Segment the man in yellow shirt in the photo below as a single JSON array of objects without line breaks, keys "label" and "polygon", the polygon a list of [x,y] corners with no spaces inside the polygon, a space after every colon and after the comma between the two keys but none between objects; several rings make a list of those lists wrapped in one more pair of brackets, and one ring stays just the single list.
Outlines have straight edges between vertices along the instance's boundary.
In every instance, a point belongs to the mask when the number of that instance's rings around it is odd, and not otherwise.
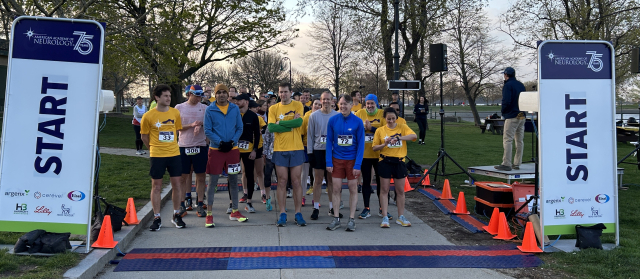
[{"label": "man in yellow shirt", "polygon": [[276,166],[276,171],[278,180],[277,191],[277,199],[280,211],[280,215],[276,226],[286,227],[287,215],[285,212],[286,194],[286,187],[288,180],[288,173],[291,172],[291,181],[293,192],[295,211],[295,221],[298,226],[306,226],[306,222],[303,218],[301,212],[302,193],[301,180],[300,182],[302,165],[305,160],[304,148],[300,129],[303,121],[301,117],[304,111],[303,104],[291,98],[291,83],[282,83],[279,87],[279,94],[281,98],[281,102],[269,107],[268,126],[269,131],[274,133],[273,162]]},{"label": "man in yellow shirt", "polygon": [[141,123],[141,139],[150,151],[150,175],[152,179],[152,188],[150,197],[154,213],[154,220],[150,228],[151,231],[157,231],[162,227],[160,215],[161,205],[162,180],[166,170],[169,172],[172,189],[172,199],[174,211],[172,222],[177,228],[183,228],[186,226],[182,219],[180,203],[182,199],[182,193],[186,192],[182,186],[182,167],[178,142],[178,131],[183,129],[181,122],[180,112],[176,109],[170,107],[171,99],[171,90],[169,86],[161,84],[153,88],[153,95],[157,103],[156,109],[148,112],[143,115]]},{"label": "man in yellow shirt", "polygon": [[351,92],[351,94],[350,94],[353,100],[353,105],[351,111],[355,113],[356,112],[363,108],[363,106],[361,102],[360,103],[361,97],[361,92],[356,90],[356,91]]},{"label": "man in yellow shirt", "polygon": [[306,101],[302,103],[306,106],[309,107],[311,107],[313,103],[313,101],[311,99],[311,95],[309,90],[308,89],[304,89],[302,92],[303,101],[304,100]]}]

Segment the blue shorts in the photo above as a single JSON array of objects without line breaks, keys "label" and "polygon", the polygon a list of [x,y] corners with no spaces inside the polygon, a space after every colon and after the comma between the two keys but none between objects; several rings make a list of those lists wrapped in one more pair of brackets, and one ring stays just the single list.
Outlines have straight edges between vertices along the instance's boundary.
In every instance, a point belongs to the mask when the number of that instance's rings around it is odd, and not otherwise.
[{"label": "blue shorts", "polygon": [[287,167],[294,167],[302,165],[305,161],[305,154],[304,150],[297,150],[295,151],[274,151],[273,154],[272,161],[276,166]]}]

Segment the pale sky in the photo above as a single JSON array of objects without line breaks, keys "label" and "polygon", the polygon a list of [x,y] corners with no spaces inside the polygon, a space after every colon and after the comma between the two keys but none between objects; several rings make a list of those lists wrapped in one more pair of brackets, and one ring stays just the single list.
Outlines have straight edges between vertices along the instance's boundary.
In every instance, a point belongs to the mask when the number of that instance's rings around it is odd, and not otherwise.
[{"label": "pale sky", "polygon": [[[296,26],[299,30],[299,37],[293,40],[295,47],[282,47],[281,49],[287,52],[287,56],[291,59],[293,68],[298,70],[303,71],[303,67],[300,66],[305,64],[303,57],[305,53],[309,52],[309,39],[305,36],[305,32],[309,29],[310,24],[313,20],[313,16],[309,15],[305,17],[298,19],[299,24]],[[498,27],[497,22],[499,15],[507,11],[507,10],[513,0],[489,0],[489,5],[486,9],[489,18],[495,22],[495,28]],[[518,72],[518,79],[523,81],[535,79],[534,69],[524,65],[524,61],[522,61],[514,67]],[[502,44],[509,46],[510,50],[513,45],[511,39],[505,34],[499,31],[495,30],[491,33],[504,43]],[[293,8],[298,0],[284,0],[284,6],[290,9]]]}]

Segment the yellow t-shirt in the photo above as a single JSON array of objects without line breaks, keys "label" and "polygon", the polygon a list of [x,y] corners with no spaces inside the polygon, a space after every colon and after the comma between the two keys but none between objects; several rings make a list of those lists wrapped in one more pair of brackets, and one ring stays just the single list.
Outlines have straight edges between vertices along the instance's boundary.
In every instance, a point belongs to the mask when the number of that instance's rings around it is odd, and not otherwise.
[{"label": "yellow t-shirt", "polygon": [[[354,114],[363,120],[363,124],[367,120],[369,120],[372,126],[372,127],[379,128],[386,125],[386,121],[383,117],[383,110],[379,109],[376,114],[372,116],[368,115],[366,109],[360,109]],[[364,158],[370,158],[378,159],[380,152],[378,151],[373,151],[372,146],[374,135],[373,131],[367,130],[365,132],[365,145]]]},{"label": "yellow t-shirt", "polygon": [[363,109],[363,107],[361,103],[356,104],[358,105],[353,105],[352,109],[351,110],[352,112],[356,112],[360,110],[361,109]]},{"label": "yellow t-shirt", "polygon": [[157,104],[158,103],[154,100],[155,101],[152,101],[149,107],[149,110],[151,110],[155,108],[156,108]]},{"label": "yellow t-shirt", "polygon": [[180,152],[178,142],[178,136],[177,131],[182,129],[180,113],[176,108],[169,108],[169,110],[165,112],[161,112],[156,109],[151,110],[143,115],[140,127],[141,127],[140,134],[149,134],[150,156],[153,157],[168,157],[179,156]]},{"label": "yellow t-shirt", "polygon": [[224,106],[222,106],[217,103],[216,102],[216,106],[220,109],[222,113],[226,115],[228,111],[229,105],[229,103],[228,103]]},{"label": "yellow t-shirt", "polygon": [[[301,127],[291,129],[291,131],[282,133],[274,133],[274,147],[273,151],[289,151],[304,150],[304,146],[302,140]],[[275,123],[278,121],[285,120],[285,121],[294,119],[295,114],[303,115],[304,111],[303,105],[298,101],[293,100],[287,105],[285,105],[281,102],[274,105],[269,108],[268,124]]]},{"label": "yellow t-shirt", "polygon": [[212,103],[217,99],[213,96],[209,98],[209,102]]},{"label": "yellow t-shirt", "polygon": [[305,106],[310,107],[312,106],[313,102],[312,101],[308,101],[305,105]]},{"label": "yellow t-shirt", "polygon": [[[261,129],[265,126],[267,125],[263,118],[260,116],[258,116],[260,124],[259,124]],[[263,138],[264,137],[260,136],[260,139],[258,148],[262,148],[263,146]],[[255,156],[260,156],[263,154],[258,154]]]},{"label": "yellow t-shirt", "polygon": [[301,128],[300,126],[301,131],[300,132],[302,135],[303,146],[307,147],[306,146],[307,140],[307,131],[309,119],[312,112],[311,110],[310,110],[306,112],[303,117],[303,122]]},{"label": "yellow t-shirt", "polygon": [[[375,133],[373,145],[379,145],[384,143],[387,137],[402,136],[410,135],[411,134],[415,134],[413,130],[409,128],[406,124],[396,124],[396,127],[393,129],[389,129],[387,125],[377,129]],[[406,141],[402,140],[393,145],[394,146],[388,145],[380,151],[381,155],[392,157],[403,158],[407,155],[407,150]],[[382,160],[382,158],[379,159]]]},{"label": "yellow t-shirt", "polygon": [[405,119],[401,117],[398,117],[396,121],[397,124],[404,124],[406,125],[407,123]]}]

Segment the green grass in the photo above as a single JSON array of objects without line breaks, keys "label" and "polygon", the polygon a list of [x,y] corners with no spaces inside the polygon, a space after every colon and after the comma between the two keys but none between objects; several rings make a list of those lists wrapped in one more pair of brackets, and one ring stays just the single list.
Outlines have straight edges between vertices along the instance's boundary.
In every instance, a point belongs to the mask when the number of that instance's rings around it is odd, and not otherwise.
[{"label": "green grass", "polygon": [[80,254],[70,252],[49,257],[29,256],[18,256],[7,254],[8,250],[4,249],[0,251],[0,277],[5,278],[17,278],[32,279],[41,278],[45,279],[54,278],[61,278],[64,272],[68,269],[76,265],[80,260]]},{"label": "green grass", "polygon": [[[611,251],[605,251],[590,249],[575,253],[555,253],[539,255],[544,262],[544,268],[558,269],[581,278],[630,278],[640,273],[640,222],[636,204],[640,197],[640,172],[635,166],[622,164],[625,169],[623,180],[624,184],[632,184],[629,190],[619,192],[620,247]],[[467,122],[461,123],[446,123],[445,128],[445,149],[458,163],[464,167],[500,164],[503,150],[501,136],[489,133],[481,134],[480,129]],[[421,164],[431,164],[435,161],[440,145],[440,126],[439,121],[429,121],[431,130],[427,132],[425,140],[427,144],[422,146],[415,143],[408,143],[409,157]],[[472,212],[476,201],[471,197],[475,196],[475,188],[459,187],[467,179],[466,175],[456,175],[449,177],[453,194],[464,190],[468,209]],[[525,133],[525,146],[523,160],[528,161],[531,156],[531,133]],[[634,149],[633,145],[618,143],[618,153],[619,160]],[[451,162],[446,160],[446,169],[448,173],[458,172],[458,168]],[[614,243],[614,234],[604,234],[602,238],[603,242]],[[495,178],[475,175],[477,180],[484,181],[505,181]],[[418,130],[416,123],[409,121],[409,125],[417,134]],[[632,162],[636,158],[632,157],[627,161]]]},{"label": "green grass", "polygon": [[[106,120],[106,125],[103,130],[99,134],[99,147],[107,147],[124,148],[135,149],[135,136],[132,123],[131,125],[132,118],[126,117],[122,117],[108,116]],[[99,123],[103,123],[104,115],[100,115]]]}]

